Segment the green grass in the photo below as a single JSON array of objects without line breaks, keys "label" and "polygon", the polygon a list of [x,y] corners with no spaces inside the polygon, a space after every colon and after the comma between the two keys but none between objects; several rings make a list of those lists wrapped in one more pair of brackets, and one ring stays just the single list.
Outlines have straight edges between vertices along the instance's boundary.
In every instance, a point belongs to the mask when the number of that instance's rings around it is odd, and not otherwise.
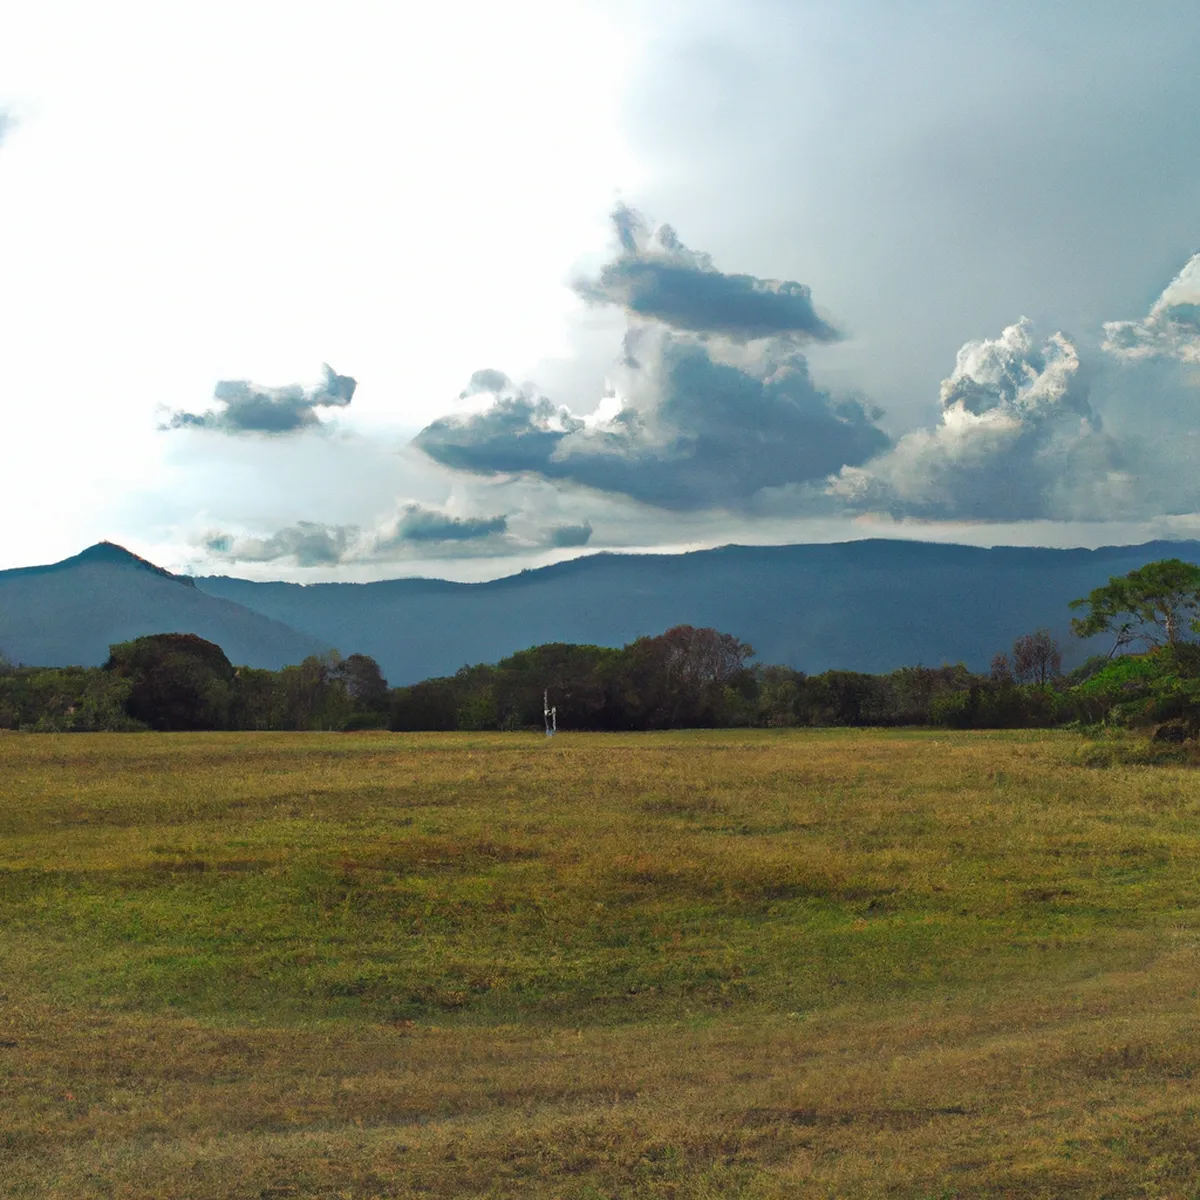
[{"label": "green grass", "polygon": [[1200,1061],[1196,1040],[1200,917],[1200,780],[1188,766],[1121,763],[1068,734],[838,731],[607,735],[143,735],[0,736],[0,1042],[0,1098],[12,1120],[0,1123],[0,1196],[449,1196],[1200,1195],[1190,1081]]}]

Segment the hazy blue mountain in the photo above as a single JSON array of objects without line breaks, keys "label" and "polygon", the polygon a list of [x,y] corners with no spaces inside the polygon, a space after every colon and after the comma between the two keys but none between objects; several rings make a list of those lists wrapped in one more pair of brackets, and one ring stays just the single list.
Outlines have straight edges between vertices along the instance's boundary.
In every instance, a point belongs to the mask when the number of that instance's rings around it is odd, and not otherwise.
[{"label": "hazy blue mountain", "polygon": [[1068,602],[1108,580],[1156,558],[1179,557],[1200,563],[1200,542],[1162,542],[1098,549],[984,548],[888,540],[869,540],[835,544],[723,548],[680,555],[595,555],[485,583],[462,584],[416,578],[363,584],[258,583],[223,577],[196,578],[199,591],[236,602],[349,653],[360,652],[375,656],[393,685],[453,672],[465,663],[489,662],[534,644],[556,641],[618,645],[681,623],[713,626],[751,642],[762,661],[785,663],[813,673],[835,667],[875,672],[912,664],[962,661],[981,671],[1019,635],[1045,625],[1061,638],[1068,665],[1109,646],[1085,646],[1070,636]]},{"label": "hazy blue mountain", "polygon": [[1108,579],[1155,559],[1177,556],[1200,563],[1200,542],[1162,542],[1097,549],[982,548],[884,540],[823,545],[730,547],[681,555],[595,555],[485,583],[462,584],[422,579],[307,585],[175,576],[110,543],[102,543],[58,564],[0,571],[0,649],[14,661],[51,665],[100,663],[112,642],[154,632],[192,632],[220,644],[234,662],[274,668],[330,647],[373,655],[394,685],[454,671],[465,663],[490,662],[530,645],[558,641],[619,645],[680,623],[714,626],[752,643],[761,661],[786,663],[813,673],[833,667],[882,672],[905,664],[962,662],[981,670],[1019,634],[1046,625],[1060,638],[1069,664],[1108,646],[1085,646],[1070,636],[1068,602]]},{"label": "hazy blue mountain", "polygon": [[328,645],[317,637],[291,629],[277,620],[196,588],[190,579],[176,576],[111,543],[100,543],[69,559],[50,565],[0,571],[0,650],[12,661],[45,666],[96,665],[107,659],[109,644],[160,631],[194,633],[222,646],[234,663],[275,668],[323,651]]}]

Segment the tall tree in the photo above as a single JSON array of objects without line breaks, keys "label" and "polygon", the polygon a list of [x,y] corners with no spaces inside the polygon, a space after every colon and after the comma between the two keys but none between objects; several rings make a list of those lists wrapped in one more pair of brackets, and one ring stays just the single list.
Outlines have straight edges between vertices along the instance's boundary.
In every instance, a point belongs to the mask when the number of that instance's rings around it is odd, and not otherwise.
[{"label": "tall tree", "polygon": [[388,706],[389,691],[387,682],[376,660],[369,656],[359,653],[354,653],[334,664],[330,673],[332,678],[343,682],[348,696],[355,709],[360,711],[385,712]]},{"label": "tall tree", "polygon": [[[1061,675],[1061,650],[1048,629],[1042,628],[1031,634],[1022,635],[1015,640],[1012,647],[1011,670],[1012,676],[1020,683],[1033,683],[1044,687],[1052,679]],[[993,660],[993,675],[997,663]]]},{"label": "tall tree", "polygon": [[234,669],[220,647],[193,634],[168,633],[146,636],[110,646],[110,655],[103,669],[129,681],[130,689],[126,707],[129,716],[158,730],[208,730],[225,728],[229,719]]},{"label": "tall tree", "polygon": [[1109,583],[1092,591],[1088,596],[1070,602],[1071,609],[1086,609],[1086,616],[1072,619],[1071,628],[1077,636],[1088,637],[1103,633],[1114,634],[1115,641],[1109,657],[1127,646],[1140,642],[1149,647],[1165,644],[1173,645],[1200,630],[1196,615],[1200,610],[1200,567],[1176,558],[1150,563],[1123,576],[1110,578]]},{"label": "tall tree", "polygon": [[729,692],[743,684],[754,684],[746,663],[755,654],[752,647],[733,636],[710,628],[699,628],[679,625],[655,637],[641,637],[624,648],[618,673],[625,720],[633,728],[709,727],[723,723]]}]

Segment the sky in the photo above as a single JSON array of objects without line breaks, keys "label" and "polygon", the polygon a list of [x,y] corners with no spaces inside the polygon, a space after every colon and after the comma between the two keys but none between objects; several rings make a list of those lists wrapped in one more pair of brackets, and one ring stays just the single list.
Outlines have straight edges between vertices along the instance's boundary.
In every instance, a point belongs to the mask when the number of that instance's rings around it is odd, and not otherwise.
[{"label": "sky", "polygon": [[1174,0],[1147,3],[830,0],[510,0],[508,4],[237,1],[90,4],[48,0],[9,11],[0,45],[0,362],[3,368],[0,568],[57,560],[108,538],[174,570],[308,581],[426,575],[481,580],[587,552],[897,537],[982,544],[1101,545],[1200,535],[1200,115],[1195,82],[1200,6]]}]

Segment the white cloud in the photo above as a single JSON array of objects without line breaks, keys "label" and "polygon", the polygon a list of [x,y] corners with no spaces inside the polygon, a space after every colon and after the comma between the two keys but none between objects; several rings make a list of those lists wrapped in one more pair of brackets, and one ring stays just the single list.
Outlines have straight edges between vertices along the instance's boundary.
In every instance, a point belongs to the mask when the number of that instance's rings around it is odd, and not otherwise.
[{"label": "white cloud", "polygon": [[[115,501],[90,478],[89,460],[123,464],[128,447],[138,444],[138,470],[118,484],[124,521],[102,531],[119,539],[150,535],[172,497],[144,498],[140,514],[125,502],[178,454],[175,446],[141,446],[162,408],[200,413],[219,379],[296,380],[325,357],[364,381],[342,423],[356,429],[425,424],[477,361],[502,357],[519,370],[562,342],[568,318],[583,307],[566,284],[582,250],[603,247],[614,187],[636,185],[636,166],[619,136],[619,95],[635,47],[603,4],[518,0],[499,8],[461,0],[425,7],[350,0],[337,7],[215,0],[201,7],[118,0],[99,8],[82,0],[46,0],[6,12],[0,47],[0,107],[20,116],[0,146],[0,323],[7,404],[37,415],[5,423],[22,448],[0,471],[0,503],[11,508],[42,487],[45,464],[54,462],[70,502],[31,513],[26,538],[0,548],[0,562],[29,562],[49,543],[77,548],[94,534],[93,514]],[[213,470],[208,481],[209,503],[235,502],[230,483]],[[289,523],[309,509],[294,502]]]},{"label": "white cloud", "polygon": [[1031,321],[1024,317],[994,338],[969,342],[959,350],[954,373],[941,383],[941,415],[937,426],[904,434],[891,451],[861,467],[845,467],[830,483],[829,492],[855,509],[930,518],[995,520],[1104,518],[1120,513],[1128,516],[1135,503],[1136,484],[1115,442],[1105,434],[1090,405],[1075,344],[1060,332],[1039,341]]},{"label": "white cloud", "polygon": [[1129,362],[1161,357],[1192,364],[1200,364],[1200,253],[1196,253],[1164,290],[1143,320],[1105,321],[1103,349]]}]

